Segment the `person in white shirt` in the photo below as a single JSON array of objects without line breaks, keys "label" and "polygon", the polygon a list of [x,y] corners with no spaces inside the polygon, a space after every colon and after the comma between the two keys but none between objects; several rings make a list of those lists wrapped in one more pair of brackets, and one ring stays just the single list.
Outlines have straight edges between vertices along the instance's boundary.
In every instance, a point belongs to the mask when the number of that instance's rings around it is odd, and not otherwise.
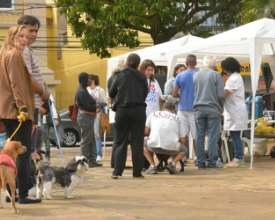
[{"label": "person in white shirt", "polygon": [[[91,84],[87,89],[89,93],[96,101],[101,107],[102,112],[105,114],[105,108],[107,105],[106,93],[105,93],[104,89],[99,86],[99,77],[96,75],[90,74],[90,78],[92,82]],[[102,142],[100,132],[100,128],[101,124],[100,117],[101,112],[97,113],[94,124],[94,128],[96,145],[96,152],[97,156],[96,161],[98,162],[102,160]]]},{"label": "person in white shirt", "polygon": [[149,174],[157,174],[157,169],[153,157],[154,153],[158,154],[162,154],[169,155],[173,156],[172,161],[168,164],[166,168],[170,174],[177,174],[176,163],[184,158],[187,150],[183,143],[185,136],[182,129],[180,129],[180,122],[179,118],[175,113],[175,104],[170,102],[165,102],[162,111],[156,111],[150,114],[150,115],[147,119],[145,129],[145,135],[149,137],[145,137],[144,155],[150,164],[150,166],[146,172]]},{"label": "person in white shirt", "polygon": [[240,74],[239,74],[241,66],[237,60],[233,57],[229,57],[221,62],[221,66],[223,71],[229,78],[226,80],[224,89],[226,98],[225,97],[224,110],[224,130],[230,130],[230,136],[232,140],[234,147],[234,158],[227,166],[228,168],[235,167],[241,168],[245,166],[244,161],[244,156],[243,147],[240,135],[241,131],[247,128],[247,124],[248,116],[246,109],[245,100],[245,92],[244,83],[242,78]]},{"label": "person in white shirt", "polygon": [[153,61],[148,59],[145,59],[141,64],[139,68],[139,71],[145,74],[147,79],[148,85],[148,94],[146,98],[146,105],[147,103],[146,112],[146,117],[148,117],[152,112],[161,110],[160,109],[160,96],[162,96],[162,91],[157,80],[153,77],[155,69],[155,65]]}]

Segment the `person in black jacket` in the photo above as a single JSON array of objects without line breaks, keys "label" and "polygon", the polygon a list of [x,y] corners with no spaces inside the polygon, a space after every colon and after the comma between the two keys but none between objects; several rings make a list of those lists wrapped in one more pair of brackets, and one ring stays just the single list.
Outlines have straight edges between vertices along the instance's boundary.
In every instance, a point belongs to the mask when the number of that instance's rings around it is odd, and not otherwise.
[{"label": "person in black jacket", "polygon": [[109,97],[116,100],[113,105],[113,109],[116,113],[115,120],[115,125],[116,131],[114,149],[114,170],[112,176],[113,180],[122,175],[125,165],[127,154],[127,146],[129,142],[129,134],[132,154],[133,172],[133,178],[141,178],[145,177],[141,173],[143,166],[143,152],[144,132],[146,117],[146,105],[145,100],[148,93],[148,84],[145,75],[138,71],[137,69],[140,63],[140,58],[137,54],[133,53],[126,58],[126,68],[119,73],[115,78],[109,91]]},{"label": "person in black jacket", "polygon": [[91,85],[91,79],[89,78],[89,74],[85,72],[81,72],[78,77],[80,85],[76,93],[76,99],[79,110],[78,112],[78,116],[77,120],[81,129],[81,140],[80,144],[81,154],[87,158],[89,165],[89,167],[102,166],[102,164],[96,162],[95,142],[94,129],[94,123],[96,112],[100,111],[100,106],[96,102],[94,98],[87,92],[87,87]]}]

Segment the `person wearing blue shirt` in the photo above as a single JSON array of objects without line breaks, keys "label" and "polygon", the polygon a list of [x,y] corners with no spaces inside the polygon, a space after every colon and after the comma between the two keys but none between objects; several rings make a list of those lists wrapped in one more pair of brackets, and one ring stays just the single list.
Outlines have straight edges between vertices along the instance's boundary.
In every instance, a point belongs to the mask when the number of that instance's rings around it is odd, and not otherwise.
[{"label": "person wearing blue shirt", "polygon": [[194,86],[193,81],[193,77],[196,71],[195,67],[197,63],[196,58],[196,56],[192,54],[189,54],[186,59],[186,63],[187,69],[180,74],[177,75],[175,79],[173,91],[173,94],[172,94],[174,98],[179,98],[178,113],[177,113],[180,119],[184,133],[183,143],[186,147],[187,145],[187,136],[189,135],[190,129],[193,140],[193,144],[194,150],[196,153],[195,148],[196,128],[195,121],[195,114],[193,110],[193,106],[195,98]]}]

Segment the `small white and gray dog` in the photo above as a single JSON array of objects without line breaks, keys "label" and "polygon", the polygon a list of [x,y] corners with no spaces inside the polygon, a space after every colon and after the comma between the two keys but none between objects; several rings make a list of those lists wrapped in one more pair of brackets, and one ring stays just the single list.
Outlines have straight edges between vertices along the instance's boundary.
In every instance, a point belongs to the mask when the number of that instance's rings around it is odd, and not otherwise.
[{"label": "small white and gray dog", "polygon": [[77,156],[69,162],[66,167],[50,166],[48,162],[44,161],[39,161],[37,165],[38,169],[37,182],[37,195],[36,197],[41,199],[43,193],[44,199],[52,199],[51,192],[53,183],[58,183],[65,191],[65,198],[74,198],[72,192],[74,188],[80,185],[83,181],[84,176],[89,167],[86,157],[82,156]]}]

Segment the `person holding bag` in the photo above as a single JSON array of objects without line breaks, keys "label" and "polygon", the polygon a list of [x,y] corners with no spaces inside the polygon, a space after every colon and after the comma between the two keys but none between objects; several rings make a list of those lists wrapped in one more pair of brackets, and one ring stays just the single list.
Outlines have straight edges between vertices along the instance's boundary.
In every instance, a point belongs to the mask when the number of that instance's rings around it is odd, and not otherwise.
[{"label": "person holding bag", "polygon": [[81,72],[78,77],[79,83],[79,87],[76,93],[76,100],[78,107],[78,113],[77,120],[79,125],[81,129],[81,141],[80,143],[81,155],[86,157],[88,161],[89,167],[103,166],[96,161],[95,145],[94,128],[94,123],[97,112],[100,112],[100,108],[99,104],[97,104],[95,99],[88,93],[87,87],[91,86],[92,81],[89,76],[89,74],[85,72]]},{"label": "person holding bag", "polygon": [[94,131],[96,146],[96,153],[97,155],[96,160],[97,162],[102,160],[102,142],[100,134],[101,134],[101,114],[106,114],[105,108],[103,108],[107,106],[106,95],[104,90],[100,87],[99,86],[99,77],[96,75],[90,74],[89,78],[91,79],[91,84],[87,89],[89,93],[96,101],[100,106],[101,108],[101,112],[97,113],[96,116],[94,124]]}]

